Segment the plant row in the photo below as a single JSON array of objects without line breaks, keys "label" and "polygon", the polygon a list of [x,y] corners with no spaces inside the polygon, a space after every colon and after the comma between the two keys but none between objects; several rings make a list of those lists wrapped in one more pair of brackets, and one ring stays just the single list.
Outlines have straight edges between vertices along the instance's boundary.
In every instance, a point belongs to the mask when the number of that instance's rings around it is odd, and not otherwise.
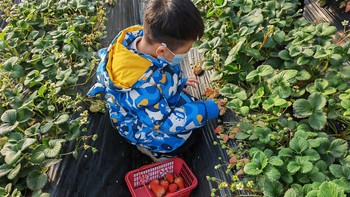
[{"label": "plant row", "polygon": [[[219,189],[229,189],[238,196],[240,190],[245,190],[255,195],[274,196],[344,196],[350,192],[350,159],[348,143],[350,131],[350,68],[348,64],[350,51],[350,43],[344,42],[345,37],[335,40],[336,28],[328,23],[314,23],[303,18],[298,10],[299,0],[270,1],[266,0],[196,0],[195,3],[201,11],[206,23],[205,35],[199,44],[199,52],[204,54],[203,69],[213,70],[210,86],[204,94],[205,98],[216,98],[222,115],[227,116],[226,110],[231,110],[241,118],[239,122],[228,121],[222,122],[215,130],[219,139],[219,145],[226,150],[229,159],[216,167],[220,171],[225,165],[227,173],[235,173],[229,182],[212,177],[207,177],[209,181],[216,182],[218,186],[212,190],[212,196],[216,196]],[[238,146],[233,149],[230,140],[235,140]]]},{"label": "plant row", "polygon": [[[7,22],[7,26],[0,33],[0,151],[0,196],[45,196],[50,195],[41,191],[48,181],[47,171],[53,165],[59,163],[64,155],[76,156],[80,148],[96,150],[88,144],[98,136],[84,136],[88,120],[88,113],[84,107],[90,103],[89,99],[85,97],[81,86],[88,82],[92,74],[95,64],[98,60],[95,52],[99,46],[99,39],[103,36],[105,15],[102,1],[72,0],[24,1],[18,4],[13,4],[11,0],[7,0],[1,3],[0,8],[4,13],[2,17]],[[71,150],[63,149],[71,142],[76,146]],[[62,154],[63,150],[68,151]]]}]

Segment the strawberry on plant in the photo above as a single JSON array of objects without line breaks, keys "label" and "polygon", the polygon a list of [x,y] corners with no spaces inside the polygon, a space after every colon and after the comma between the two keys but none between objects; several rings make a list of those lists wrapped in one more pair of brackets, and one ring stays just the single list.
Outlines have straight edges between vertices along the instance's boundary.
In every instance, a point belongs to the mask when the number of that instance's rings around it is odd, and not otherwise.
[{"label": "strawberry on plant", "polygon": [[245,164],[249,163],[251,161],[247,158],[243,158],[239,160],[241,161],[241,162]]},{"label": "strawberry on plant", "polygon": [[198,76],[199,75],[203,72],[203,70],[200,65],[194,65],[192,68],[192,70],[193,74]]},{"label": "strawberry on plant", "polygon": [[227,134],[224,134],[220,135],[220,139],[224,142],[222,143],[227,143],[228,139],[229,141],[229,136]]},{"label": "strawberry on plant", "polygon": [[160,197],[164,196],[164,195],[166,192],[165,188],[163,186],[159,185],[152,185],[151,189],[154,193],[156,196],[156,197]]},{"label": "strawberry on plant", "polygon": [[240,129],[236,127],[232,129],[233,133],[237,134],[238,133],[242,131],[241,129],[240,131]]},{"label": "strawberry on plant", "polygon": [[169,191],[168,189],[169,193],[173,193],[177,191],[179,188],[179,186],[175,183],[171,183],[169,186]]},{"label": "strawberry on plant", "polygon": [[162,185],[165,189],[167,191],[169,186],[169,182],[166,180],[162,180],[160,181],[160,185]]},{"label": "strawberry on plant", "polygon": [[175,183],[179,186],[179,190],[180,189],[186,188],[184,186],[184,181],[182,177],[179,176],[175,178],[174,183]]},{"label": "strawberry on plant", "polygon": [[220,125],[216,127],[214,131],[216,134],[220,134],[224,132],[224,126],[222,125]]},{"label": "strawberry on plant", "polygon": [[207,88],[203,94],[202,95],[206,97],[208,97],[214,93],[214,92],[211,88]]},{"label": "strawberry on plant", "polygon": [[167,182],[169,183],[173,183],[174,181],[174,174],[173,173],[169,173],[165,175],[165,180],[169,181]]},{"label": "strawberry on plant", "polygon": [[236,156],[234,156],[230,158],[229,163],[232,164],[237,162],[237,160]]},{"label": "strawberry on plant", "polygon": [[243,169],[241,169],[237,171],[236,175],[238,175],[239,176],[244,174],[244,173]]},{"label": "strawberry on plant", "polygon": [[219,89],[214,89],[212,94],[208,97],[207,96],[207,100],[214,99],[218,97],[219,95]]},{"label": "strawberry on plant", "polygon": [[229,137],[230,139],[234,139],[235,137],[235,135],[234,134],[230,134]]}]

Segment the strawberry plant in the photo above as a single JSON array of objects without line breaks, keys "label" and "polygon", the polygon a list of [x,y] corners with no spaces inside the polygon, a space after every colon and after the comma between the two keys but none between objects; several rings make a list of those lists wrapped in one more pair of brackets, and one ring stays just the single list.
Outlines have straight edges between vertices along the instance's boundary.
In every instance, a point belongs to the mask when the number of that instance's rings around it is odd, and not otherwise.
[{"label": "strawberry plant", "polygon": [[[50,167],[58,163],[64,155],[70,155],[77,156],[78,150],[84,148],[96,151],[96,149],[88,145],[88,139],[95,140],[97,136],[84,136],[88,119],[88,111],[83,108],[91,104],[91,99],[85,97],[82,86],[90,80],[95,64],[98,60],[95,52],[99,46],[99,40],[102,36],[105,28],[103,24],[105,16],[103,2],[99,1],[92,2],[84,0],[52,0],[48,1],[24,1],[18,4],[14,4],[10,1],[1,2],[0,8],[4,13],[3,18],[9,23],[0,33],[0,111],[0,196],[37,196],[42,195],[42,189],[49,180],[46,173]],[[75,147],[71,150],[67,149],[67,143],[74,143]]]},{"label": "strawberry plant", "polygon": [[[347,140],[350,129],[349,104],[350,74],[348,65],[350,42],[341,44],[345,39],[334,40],[337,28],[327,23],[314,23],[302,18],[297,9],[299,1],[293,0],[273,1],[227,0],[194,0],[201,12],[206,24],[205,36],[199,43],[198,51],[204,55],[202,68],[214,70],[211,79],[212,89],[218,90],[219,94],[214,97],[206,97],[217,99],[219,107],[222,99],[226,99],[225,108],[234,112],[240,118],[238,122],[233,121],[232,113],[227,113],[222,116],[223,120],[215,131],[218,135],[219,145],[227,151],[227,161],[220,157],[222,163],[217,166],[218,170],[226,166],[225,172],[232,176],[230,182],[219,180],[215,176],[207,179],[218,184],[211,192],[214,197],[220,189],[228,189],[236,195],[240,195],[240,190],[247,190],[253,195],[276,196],[316,196],[322,192],[331,196],[344,196],[350,192],[348,182],[349,157]],[[231,140],[235,140],[238,145],[232,146]],[[339,189],[337,195],[331,192],[335,189]],[[341,174],[335,173],[335,167]],[[211,92],[204,92],[205,96]],[[346,167],[340,169],[341,164]]]}]

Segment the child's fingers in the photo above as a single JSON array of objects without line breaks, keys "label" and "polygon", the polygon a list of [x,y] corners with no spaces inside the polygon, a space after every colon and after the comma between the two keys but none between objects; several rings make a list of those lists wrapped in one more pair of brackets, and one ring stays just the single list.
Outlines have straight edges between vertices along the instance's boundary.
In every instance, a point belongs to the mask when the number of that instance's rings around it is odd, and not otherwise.
[{"label": "child's fingers", "polygon": [[193,76],[189,77],[187,82],[199,84],[198,85],[201,83]]}]

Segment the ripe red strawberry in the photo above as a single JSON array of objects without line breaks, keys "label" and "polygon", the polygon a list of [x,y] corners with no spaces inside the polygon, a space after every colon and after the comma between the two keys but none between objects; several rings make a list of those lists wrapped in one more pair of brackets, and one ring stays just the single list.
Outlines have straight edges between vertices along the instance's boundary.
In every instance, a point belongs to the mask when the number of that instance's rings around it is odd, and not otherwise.
[{"label": "ripe red strawberry", "polygon": [[165,175],[165,180],[169,181],[167,182],[169,183],[173,183],[174,181],[174,174],[173,173],[169,173]]},{"label": "ripe red strawberry", "polygon": [[229,162],[230,164],[235,163],[237,162],[237,158],[234,156],[230,158]]},{"label": "ripe red strawberry", "polygon": [[179,189],[181,189],[185,188],[184,183],[184,181],[182,177],[179,176],[175,178],[174,183],[176,183],[179,187]]},{"label": "ripe red strawberry", "polygon": [[167,191],[169,186],[169,182],[166,180],[162,180],[160,181],[160,185],[162,185],[165,189]]},{"label": "ripe red strawberry", "polygon": [[179,186],[175,183],[173,183],[169,185],[169,193],[173,193],[176,192],[179,188]]},{"label": "ripe red strawberry", "polygon": [[208,87],[202,95],[206,96],[207,97],[213,94],[215,92],[211,89],[209,88]]},{"label": "ripe red strawberry", "polygon": [[224,128],[223,125],[220,125],[216,127],[214,131],[216,134],[219,134],[224,132]]},{"label": "ripe red strawberry", "polygon": [[156,196],[157,197],[162,197],[166,192],[165,188],[163,186],[159,185],[152,185],[151,189],[154,193]]},{"label": "ripe red strawberry", "polygon": [[159,180],[157,179],[152,180],[149,184],[149,187],[151,190],[154,185],[159,185]]},{"label": "ripe red strawberry", "polygon": [[224,134],[220,135],[221,140],[222,138],[223,143],[227,143],[228,139],[229,141],[229,136],[227,134]]}]

